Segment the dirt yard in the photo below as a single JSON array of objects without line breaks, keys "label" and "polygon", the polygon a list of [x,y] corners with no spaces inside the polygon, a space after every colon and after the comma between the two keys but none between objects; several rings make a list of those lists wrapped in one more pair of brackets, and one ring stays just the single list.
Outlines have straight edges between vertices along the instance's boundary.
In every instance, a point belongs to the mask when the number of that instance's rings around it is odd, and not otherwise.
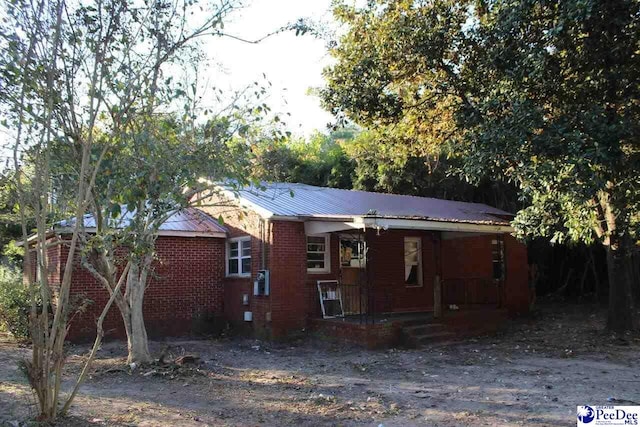
[{"label": "dirt yard", "polygon": [[[166,361],[182,355],[196,354],[201,358],[198,364],[160,365],[132,370],[126,366],[122,343],[115,342],[104,345],[90,379],[85,383],[69,417],[61,421],[60,425],[161,426],[167,425],[198,426],[312,425],[317,426],[505,425],[575,425],[576,406],[583,404],[640,404],[640,339],[636,336],[615,337],[603,332],[604,311],[590,306],[546,305],[530,318],[513,322],[498,336],[482,337],[457,343],[444,343],[417,350],[394,349],[371,351],[309,339],[297,343],[281,344],[235,339],[208,341],[153,342],[152,349],[157,355],[169,344]],[[34,415],[33,398],[15,362],[28,356],[29,350],[4,341],[0,348],[0,425],[20,425]],[[68,387],[74,374],[78,373],[87,347],[72,347],[67,367]]]}]

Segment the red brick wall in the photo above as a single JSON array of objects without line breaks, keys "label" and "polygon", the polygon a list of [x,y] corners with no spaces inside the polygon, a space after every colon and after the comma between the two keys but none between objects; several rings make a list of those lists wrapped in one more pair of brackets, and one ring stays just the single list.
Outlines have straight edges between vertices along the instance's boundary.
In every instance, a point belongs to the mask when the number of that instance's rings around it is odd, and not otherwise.
[{"label": "red brick wall", "polygon": [[[148,334],[153,337],[191,334],[195,327],[203,332],[212,325],[206,323],[206,318],[218,317],[218,323],[223,315],[224,295],[223,283],[224,271],[224,240],[217,238],[206,238],[164,237],[157,238],[156,247],[158,261],[154,263],[154,273],[151,277],[145,293],[144,314]],[[100,314],[108,298],[107,292],[88,271],[80,266],[79,258],[75,260],[72,281],[72,295],[81,295],[94,301],[86,313],[77,315],[73,320],[69,336],[73,340],[91,339],[95,334],[95,321]],[[107,337],[124,337],[124,329],[119,310],[114,303],[104,323]],[[66,259],[68,249],[63,247],[63,259]]]},{"label": "red brick wall", "polygon": [[[62,266],[60,262],[61,253],[63,249],[62,244],[57,238],[50,238],[45,242],[50,246],[46,249],[48,265],[47,266],[47,278],[49,284],[55,287],[61,283],[62,277]],[[30,250],[31,257],[30,262],[31,269],[29,273],[32,281],[36,281],[38,264],[36,251],[33,247]]]},{"label": "red brick wall", "polygon": [[506,266],[505,277],[505,306],[511,314],[517,314],[529,312],[530,299],[531,298],[528,280],[528,263],[527,246],[520,242],[510,235],[504,235],[505,249]]},{"label": "red brick wall", "polygon": [[492,240],[495,239],[495,235],[482,235],[478,236],[463,237],[451,239],[445,239],[441,241],[442,249],[442,275],[444,280],[451,278],[485,278],[489,280],[493,279],[492,250]]},{"label": "red brick wall", "polygon": [[[233,324],[236,330],[249,332],[253,330],[261,336],[271,336],[271,323],[267,319],[272,310],[272,298],[268,296],[253,296],[253,284],[258,270],[269,267],[273,235],[272,224],[263,220],[257,213],[235,206],[235,201],[212,197],[205,201],[202,210],[215,218],[222,217],[230,238],[251,236],[251,277],[224,277],[224,299],[225,303],[224,314],[228,321]],[[244,321],[244,311],[251,311],[254,319],[251,323]],[[243,295],[248,295],[249,305],[243,305]],[[273,292],[273,277],[271,279],[271,292]],[[265,263],[263,266],[263,250]],[[223,257],[223,265],[227,259]]]},{"label": "red brick wall", "polygon": [[[492,248],[492,241],[497,237],[494,235],[480,235],[446,240],[442,240],[442,280],[464,278],[478,278],[489,281],[493,281]],[[505,244],[505,279],[502,297],[504,307],[508,309],[510,313],[520,313],[528,311],[529,299],[527,250],[525,245],[519,242],[513,237],[507,234],[502,234]]]},{"label": "red brick wall", "polygon": [[307,276],[306,267],[306,237],[303,222],[273,221],[272,226],[273,239],[272,256],[270,265],[272,290],[271,295],[272,319],[272,333],[274,337],[281,337],[298,332],[307,326],[307,317],[310,310],[308,305],[309,301],[308,293],[309,289],[305,284]]},{"label": "red brick wall", "polygon": [[[366,236],[369,247],[370,275],[375,291],[375,312],[429,311],[433,309],[433,284],[435,276],[440,273],[446,278],[483,277],[491,281],[493,272],[491,246],[492,235],[488,235],[440,241],[438,233],[408,230],[392,230],[377,232],[369,229]],[[272,256],[270,264],[272,284],[271,307],[273,320],[271,334],[275,337],[287,335],[309,325],[310,320],[321,316],[316,284],[318,280],[338,279],[340,275],[339,254],[339,233],[331,233],[331,272],[315,275],[306,271],[306,237],[303,223],[297,222],[273,221],[272,226]],[[515,304],[526,307],[527,275],[526,247],[511,237],[505,236],[505,252],[507,266],[505,306],[512,310]],[[404,283],[404,237],[417,236],[422,238],[423,287],[407,287]],[[439,256],[443,262],[439,266]]]},{"label": "red brick wall", "polygon": [[[376,295],[376,312],[423,311],[431,310],[433,306],[433,284],[437,269],[435,237],[434,233],[430,232],[407,230],[389,230],[377,232],[373,230],[367,230],[367,243],[369,247],[369,263],[370,273]],[[404,237],[421,237],[422,247],[422,261],[423,281],[420,287],[409,287],[405,285],[404,244]]]}]

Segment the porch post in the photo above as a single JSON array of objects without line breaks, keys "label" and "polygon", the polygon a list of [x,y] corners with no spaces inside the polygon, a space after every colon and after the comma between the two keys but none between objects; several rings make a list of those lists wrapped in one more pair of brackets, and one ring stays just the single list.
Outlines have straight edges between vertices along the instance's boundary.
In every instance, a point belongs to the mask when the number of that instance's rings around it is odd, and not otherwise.
[{"label": "porch post", "polygon": [[436,273],[434,277],[433,289],[434,295],[434,317],[439,319],[442,315],[442,283],[441,279],[442,271],[442,263],[441,240],[441,232],[434,232],[433,237],[434,251],[434,255],[436,267]]},{"label": "porch post", "polygon": [[373,256],[373,252],[370,243],[369,235],[371,230],[365,228],[363,233],[364,243],[364,247],[366,248],[365,263],[365,282],[366,308],[365,323],[369,323],[370,320],[373,325],[375,322],[375,311],[374,307],[375,301],[375,296],[373,286],[372,273],[371,268],[373,264],[371,260]]},{"label": "porch post", "polygon": [[440,276],[435,274],[434,281],[434,317],[439,319],[442,315],[442,293]]}]

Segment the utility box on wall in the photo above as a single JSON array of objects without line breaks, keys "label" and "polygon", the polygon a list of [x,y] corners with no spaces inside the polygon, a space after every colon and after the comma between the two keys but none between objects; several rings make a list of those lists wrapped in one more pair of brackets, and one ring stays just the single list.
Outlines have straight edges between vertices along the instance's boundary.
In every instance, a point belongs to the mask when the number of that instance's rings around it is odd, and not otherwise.
[{"label": "utility box on wall", "polygon": [[269,270],[259,270],[256,275],[256,279],[254,282],[254,295],[258,296],[259,295],[268,296],[270,291],[270,274]]}]

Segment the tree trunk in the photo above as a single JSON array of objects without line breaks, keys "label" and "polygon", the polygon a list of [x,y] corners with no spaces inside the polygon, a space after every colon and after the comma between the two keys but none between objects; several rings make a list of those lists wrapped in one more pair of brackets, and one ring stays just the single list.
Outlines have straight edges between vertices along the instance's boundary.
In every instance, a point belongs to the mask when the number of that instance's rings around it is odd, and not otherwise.
[{"label": "tree trunk", "polygon": [[609,304],[607,326],[610,330],[617,332],[624,332],[635,328],[634,310],[632,286],[633,276],[633,269],[632,244],[628,237],[622,237],[618,242],[614,242],[606,247],[607,253],[607,261],[609,285]]},{"label": "tree trunk", "polygon": [[152,361],[148,346],[148,339],[143,316],[143,303],[148,267],[146,258],[142,263],[142,267],[138,265],[132,265],[128,274],[127,285],[127,296],[128,313],[122,317],[125,318],[125,328],[127,333],[128,355],[127,363],[133,363],[146,364]]}]

